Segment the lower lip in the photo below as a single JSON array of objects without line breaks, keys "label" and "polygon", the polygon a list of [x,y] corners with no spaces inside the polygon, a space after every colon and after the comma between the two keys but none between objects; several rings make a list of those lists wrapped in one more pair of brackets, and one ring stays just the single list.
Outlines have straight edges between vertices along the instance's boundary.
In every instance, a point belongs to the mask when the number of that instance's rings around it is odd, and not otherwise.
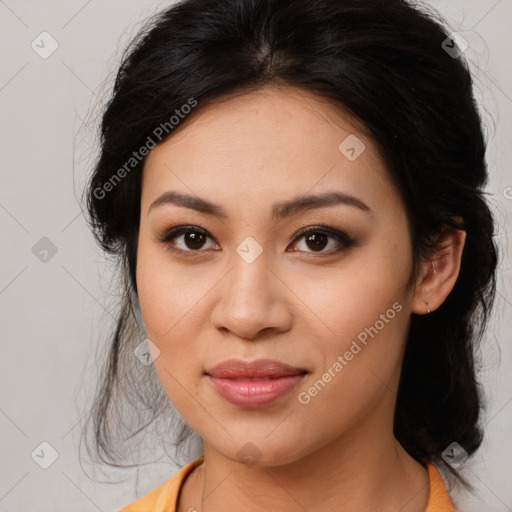
[{"label": "lower lip", "polygon": [[247,407],[259,407],[270,403],[292,390],[303,378],[306,374],[293,375],[285,376],[273,379],[259,380],[238,380],[208,376],[211,382],[218,393],[229,402],[235,405]]}]

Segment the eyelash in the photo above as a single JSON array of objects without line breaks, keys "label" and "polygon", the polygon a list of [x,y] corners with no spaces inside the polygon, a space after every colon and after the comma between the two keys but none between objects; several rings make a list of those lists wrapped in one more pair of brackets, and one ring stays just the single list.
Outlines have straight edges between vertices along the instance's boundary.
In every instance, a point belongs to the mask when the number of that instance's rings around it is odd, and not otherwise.
[{"label": "eyelash", "polygon": [[[334,239],[343,246],[337,249],[326,251],[290,251],[293,252],[304,252],[314,254],[325,254],[329,255],[336,254],[348,249],[355,244],[355,241],[345,233],[325,225],[317,225],[303,228],[296,233],[291,243],[294,244],[301,239],[311,234],[322,234]],[[198,233],[214,240],[205,230],[196,226],[178,226],[168,230],[161,235],[157,237],[158,242],[162,243],[170,250],[189,257],[194,257],[195,253],[206,252],[201,249],[195,250],[191,249],[187,250],[176,248],[171,242],[172,239],[183,234],[192,233]]]}]

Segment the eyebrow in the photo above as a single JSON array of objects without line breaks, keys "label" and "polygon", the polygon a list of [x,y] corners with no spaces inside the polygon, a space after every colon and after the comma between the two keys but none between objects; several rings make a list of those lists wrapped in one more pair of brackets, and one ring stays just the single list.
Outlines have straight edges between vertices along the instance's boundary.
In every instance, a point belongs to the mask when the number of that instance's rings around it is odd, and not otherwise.
[{"label": "eyebrow", "polygon": [[[272,207],[272,218],[277,220],[289,217],[308,210],[336,205],[346,205],[355,207],[370,214],[372,210],[363,201],[352,195],[335,191],[316,195],[297,196],[291,199],[275,203]],[[228,219],[229,216],[222,206],[202,198],[173,191],[167,191],[153,201],[149,208],[148,213],[155,208],[167,204],[173,204],[177,206],[191,209],[204,214],[215,216],[222,219]]]}]

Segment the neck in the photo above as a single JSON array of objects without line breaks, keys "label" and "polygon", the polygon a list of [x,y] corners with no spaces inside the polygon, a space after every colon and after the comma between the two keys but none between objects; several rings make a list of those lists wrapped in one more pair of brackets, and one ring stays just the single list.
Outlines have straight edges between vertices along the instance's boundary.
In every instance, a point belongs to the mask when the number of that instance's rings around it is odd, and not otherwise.
[{"label": "neck", "polygon": [[[424,512],[429,498],[429,482],[427,469],[410,457],[392,435],[392,418],[388,418],[390,424],[383,428],[382,415],[375,414],[363,421],[359,421],[355,428],[315,451],[290,463],[280,465],[248,466],[224,456],[204,441],[204,462],[193,471],[184,483],[177,512],[183,512],[196,509],[204,512],[222,510],[236,510],[240,512],[253,512],[262,510],[292,512],[302,509],[311,512],[330,510],[353,512],[364,510],[378,510],[382,512]],[[385,410],[390,408],[383,404]]]}]

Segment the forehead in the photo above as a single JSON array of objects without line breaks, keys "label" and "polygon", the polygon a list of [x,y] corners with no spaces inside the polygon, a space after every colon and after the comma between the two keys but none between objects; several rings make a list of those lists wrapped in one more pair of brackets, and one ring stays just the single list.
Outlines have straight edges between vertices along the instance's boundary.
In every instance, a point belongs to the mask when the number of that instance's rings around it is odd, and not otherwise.
[{"label": "forehead", "polygon": [[[372,141],[364,132],[360,123],[331,102],[301,89],[278,87],[265,87],[259,91],[223,98],[192,112],[166,141],[152,149],[145,161],[143,180],[143,202],[146,208],[157,195],[171,189],[211,197],[213,193],[219,202],[237,200],[243,204],[263,204],[274,199],[334,189],[359,196],[366,203],[382,203],[383,196],[396,201],[388,175]],[[355,148],[356,153],[346,153],[347,145]]]}]

